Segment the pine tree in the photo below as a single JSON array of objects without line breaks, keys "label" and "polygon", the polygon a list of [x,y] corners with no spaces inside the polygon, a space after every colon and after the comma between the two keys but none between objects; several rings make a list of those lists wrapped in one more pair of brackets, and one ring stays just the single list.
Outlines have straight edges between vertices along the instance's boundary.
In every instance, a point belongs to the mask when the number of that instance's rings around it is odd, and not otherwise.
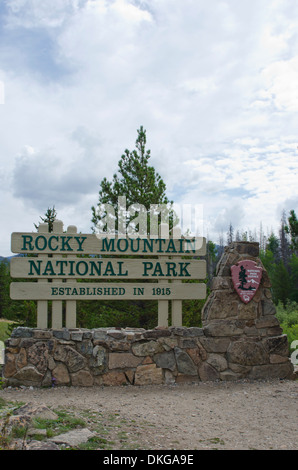
[{"label": "pine tree", "polygon": [[286,223],[286,216],[285,211],[283,211],[281,220],[281,224],[279,233],[280,237],[280,254],[281,260],[285,266],[288,266],[290,250],[290,246],[288,236],[286,229],[287,224]]},{"label": "pine tree", "polygon": [[288,223],[289,224],[285,225],[285,230],[287,234],[290,234],[291,239],[291,243],[290,247],[293,252],[297,254],[298,252],[298,222],[297,217],[294,210],[290,210],[290,215],[288,218]]},{"label": "pine tree", "polygon": [[[119,231],[119,219],[118,208],[119,198],[125,196],[127,209],[137,204],[144,206],[146,211],[145,217],[147,221],[147,234],[150,223],[150,206],[154,204],[159,205],[171,206],[172,202],[166,197],[166,185],[161,177],[149,163],[151,152],[146,149],[146,130],[141,126],[137,132],[136,147],[133,151],[125,150],[118,163],[118,172],[113,175],[112,181],[108,181],[105,177],[100,183],[99,197],[97,206],[92,206],[92,232],[102,232],[106,231],[105,223],[111,219],[114,223],[115,232]],[[133,301],[112,301],[98,301],[79,302],[79,326],[95,327],[112,325],[121,327],[130,326],[149,328],[154,327],[157,322],[157,301]],[[125,213],[125,226],[135,219],[135,215]],[[113,208],[110,214],[103,210],[104,203]],[[173,224],[173,217],[169,216],[170,229]]]},{"label": "pine tree", "polygon": [[[93,231],[104,228],[102,221],[106,221],[109,216],[115,219],[115,229],[117,233],[119,220],[118,207],[119,197],[125,196],[127,208],[136,204],[142,205],[146,208],[147,214],[147,228],[149,221],[149,212],[151,204],[162,204],[166,205],[173,204],[168,199],[165,193],[166,189],[166,185],[161,177],[149,163],[151,154],[150,150],[146,150],[146,131],[142,126],[137,130],[138,136],[136,140],[136,149],[132,151],[126,149],[118,164],[118,172],[113,175],[112,181],[109,181],[104,177],[100,184],[99,201],[96,207],[91,207],[92,215]],[[108,204],[113,207],[114,213],[110,215],[102,211],[103,204]],[[135,217],[126,213],[126,217],[125,226]]]},{"label": "pine tree", "polygon": [[234,235],[234,230],[231,222],[230,222],[227,234],[227,244],[228,246],[231,242],[232,243]]},{"label": "pine tree", "polygon": [[[53,223],[55,220],[57,216],[57,213],[54,206],[52,207],[54,208],[48,208],[46,212],[44,217],[42,217],[40,216],[41,221],[44,223],[48,223],[49,225],[49,232],[52,232],[53,230]],[[35,228],[38,229],[38,225],[36,224],[34,224]]]}]

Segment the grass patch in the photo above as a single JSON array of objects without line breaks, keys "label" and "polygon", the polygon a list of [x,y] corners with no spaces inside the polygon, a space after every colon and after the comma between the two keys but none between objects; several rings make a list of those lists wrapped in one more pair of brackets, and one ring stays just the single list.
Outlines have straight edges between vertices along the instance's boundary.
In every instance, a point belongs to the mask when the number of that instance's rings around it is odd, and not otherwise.
[{"label": "grass patch", "polygon": [[58,416],[58,420],[52,420],[40,418],[35,418],[33,421],[33,425],[35,429],[47,429],[47,437],[52,437],[69,431],[73,429],[78,428],[86,427],[86,424],[84,420],[75,416],[73,416],[68,413],[64,411],[60,411],[54,410]]},{"label": "grass patch", "polygon": [[9,327],[12,322],[8,320],[5,320],[1,319],[0,324],[0,341],[1,341],[5,342],[10,336],[10,329]]},{"label": "grass patch", "polygon": [[1,409],[7,406],[7,405],[6,401],[2,398],[0,396],[0,409]]},{"label": "grass patch", "polygon": [[78,446],[79,450],[90,450],[107,449],[111,448],[112,445],[115,444],[113,441],[108,441],[110,440],[97,436],[95,436],[91,438],[85,443],[83,443]]}]

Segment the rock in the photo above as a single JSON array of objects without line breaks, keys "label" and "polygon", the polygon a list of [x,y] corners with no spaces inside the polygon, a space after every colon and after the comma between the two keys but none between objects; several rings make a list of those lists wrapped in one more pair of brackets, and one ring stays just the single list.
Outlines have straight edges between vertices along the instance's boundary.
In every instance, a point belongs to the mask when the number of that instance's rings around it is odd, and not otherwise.
[{"label": "rock", "polygon": [[27,437],[37,436],[42,436],[44,438],[48,437],[47,436],[47,430],[45,429],[43,429],[29,428],[27,432]]},{"label": "rock", "polygon": [[66,444],[66,445],[71,447],[75,447],[82,443],[86,442],[91,438],[95,436],[95,434],[89,430],[87,429],[76,429],[53,437],[48,440],[49,442],[53,442],[57,444]]},{"label": "rock", "polygon": [[198,344],[196,348],[190,348],[186,349],[187,354],[189,355],[193,362],[197,367],[204,361],[207,359],[207,353],[206,351],[201,344]]},{"label": "rock", "polygon": [[58,339],[69,340],[70,338],[70,331],[68,329],[64,328],[62,329],[52,330],[53,332],[53,337],[57,338]]},{"label": "rock", "polygon": [[66,345],[60,345],[55,349],[53,357],[56,361],[60,361],[66,364],[66,365],[70,371],[71,372],[76,372],[81,369],[83,369],[86,365],[86,358],[83,356],[70,346]]},{"label": "rock", "polygon": [[271,315],[267,315],[267,316],[256,320],[255,324],[256,328],[267,328],[272,327],[279,326],[279,322],[277,318],[275,316]]},{"label": "rock", "polygon": [[244,319],[248,320],[253,319],[257,319],[258,313],[258,305],[255,301],[251,300],[248,304],[240,303],[238,309],[238,318],[240,319]]},{"label": "rock", "polygon": [[219,374],[219,378],[224,381],[235,381],[239,380],[239,374],[229,370],[225,370],[227,371],[224,371]]},{"label": "rock", "polygon": [[37,369],[33,366],[29,365],[19,370],[13,377],[15,380],[24,385],[27,386],[33,385],[34,386],[40,386],[42,382],[43,378],[43,374],[39,373]]},{"label": "rock", "polygon": [[261,342],[239,340],[231,343],[229,347],[227,352],[227,356],[228,362],[244,365],[250,365],[265,364],[269,362],[269,356],[267,350]]},{"label": "rock", "polygon": [[11,337],[14,338],[20,338],[18,337],[27,338],[31,338],[33,335],[33,331],[31,328],[23,327],[16,327],[12,332]]},{"label": "rock", "polygon": [[216,370],[209,364],[205,362],[199,367],[198,371],[199,377],[201,381],[215,381],[219,379],[219,372]]},{"label": "rock", "polygon": [[53,442],[45,441],[37,441],[33,440],[28,443],[26,443],[25,450],[31,450],[29,451],[40,450],[50,451],[55,450],[60,450],[59,446]]},{"label": "rock", "polygon": [[[32,421],[32,417],[28,415],[11,415],[13,416],[9,416],[5,424],[5,431],[6,435],[10,435],[12,432],[14,428],[18,428],[22,429],[27,428],[29,427]],[[2,430],[3,424],[0,420],[0,430]]]},{"label": "rock", "polygon": [[286,334],[283,334],[283,335],[275,337],[270,337],[265,339],[265,344],[267,349],[270,354],[276,354],[284,356],[288,356],[289,351],[288,346],[288,338]]},{"label": "rock", "polygon": [[162,369],[157,367],[156,364],[149,364],[145,365],[141,365],[137,367],[135,374],[135,380],[134,384],[137,385],[151,385],[162,384],[163,382],[163,378]]},{"label": "rock", "polygon": [[179,336],[190,337],[199,337],[204,335],[203,330],[202,328],[196,327],[188,327],[190,328],[184,327],[170,327],[169,330],[172,333]]},{"label": "rock", "polygon": [[93,331],[93,334],[94,340],[98,340],[105,341],[107,338],[107,331],[106,331],[99,329],[97,331],[97,329]]},{"label": "rock", "polygon": [[163,351],[163,348],[160,342],[154,341],[147,341],[149,342],[144,342],[134,343],[132,346],[132,350],[134,355],[139,356],[144,356],[156,354]]},{"label": "rock", "polygon": [[114,341],[110,341],[108,342],[108,346],[111,351],[129,351],[130,349],[130,344],[126,341],[116,340]]},{"label": "rock", "polygon": [[76,345],[76,349],[81,355],[86,356],[92,355],[93,351],[93,344],[91,340],[89,339],[84,339]]},{"label": "rock", "polygon": [[289,362],[287,361],[289,360],[287,356],[283,356],[276,354],[270,354],[270,363],[273,364]]},{"label": "rock", "polygon": [[211,289],[212,291],[217,290],[232,289],[232,280],[230,276],[224,276],[226,277],[221,276],[217,276],[212,279]]},{"label": "rock", "polygon": [[230,338],[221,338],[205,337],[200,339],[200,342],[205,350],[208,352],[221,353],[225,353],[230,343]]},{"label": "rock", "polygon": [[239,320],[214,320],[212,321],[204,327],[204,331],[207,336],[216,336],[220,337],[240,335],[242,334],[244,329],[245,325],[244,321]]},{"label": "rock", "polygon": [[46,374],[45,373],[47,369],[48,359],[48,352],[46,344],[43,342],[38,342],[34,344],[28,349],[27,357],[28,363],[34,365],[38,371],[42,374]]},{"label": "rock", "polygon": [[12,413],[15,415],[26,415],[32,417],[38,417],[43,419],[56,420],[59,418],[58,415],[46,406],[44,405],[34,405],[33,403],[29,402],[17,409]]},{"label": "rock", "polygon": [[131,368],[135,367],[139,365],[141,361],[140,357],[136,357],[136,356],[130,353],[110,353],[109,356],[109,369],[116,369]]},{"label": "rock", "polygon": [[148,339],[151,338],[155,339],[156,338],[166,337],[171,335],[171,333],[169,329],[165,328],[159,328],[157,329],[146,331],[143,333],[143,337]]},{"label": "rock", "polygon": [[70,334],[70,339],[73,341],[78,341],[82,342],[83,338],[83,332],[78,330],[79,331],[71,331]]},{"label": "rock", "polygon": [[95,368],[96,372],[93,370],[94,375],[95,374],[100,373],[106,369],[107,365],[107,356],[106,349],[103,347],[98,345],[94,347],[92,352],[92,356],[89,362],[90,362],[90,367]]},{"label": "rock", "polygon": [[220,372],[221,372],[228,368],[226,367],[228,366],[227,361],[223,356],[223,355],[211,353],[208,358],[207,361],[207,363],[211,365],[214,369]]},{"label": "rock", "polygon": [[176,382],[177,384],[181,384],[198,383],[199,381],[199,380],[198,376],[192,375],[178,374],[176,378]]},{"label": "rock", "polygon": [[56,385],[66,385],[70,384],[70,377],[66,365],[62,363],[60,363],[53,369],[52,374],[52,375],[55,380]]},{"label": "rock", "polygon": [[115,339],[121,339],[125,338],[125,333],[121,331],[117,330],[108,330],[107,333],[108,336],[110,336]]},{"label": "rock", "polygon": [[173,351],[171,351],[167,352],[159,353],[153,356],[153,358],[157,366],[166,369],[173,371],[176,369],[176,365],[175,356]]},{"label": "rock", "polygon": [[88,387],[93,386],[94,382],[93,376],[91,375],[89,371],[85,370],[81,370],[77,372],[70,374],[72,386],[81,386]]},{"label": "rock", "polygon": [[27,364],[27,352],[25,348],[20,348],[20,349],[19,353],[17,357],[16,364],[17,369],[20,369],[26,366]]},{"label": "rock", "polygon": [[124,372],[116,371],[112,371],[106,373],[102,375],[102,381],[103,385],[110,386],[118,386],[125,385],[127,384],[127,380],[126,376]]},{"label": "rock", "polygon": [[41,386],[44,387],[48,387],[52,386],[52,375],[50,370],[47,370],[47,371],[42,381]]},{"label": "rock", "polygon": [[213,302],[212,307],[209,312],[208,319],[210,321],[217,319],[224,319],[228,318],[235,317],[238,315],[238,301],[232,298],[228,298],[223,300],[219,298],[215,298]]},{"label": "rock", "polygon": [[178,339],[174,337],[161,337],[163,338],[159,338],[158,341],[161,345],[162,346],[162,350],[169,351],[173,349],[174,347],[178,345]]},{"label": "rock", "polygon": [[167,369],[164,372],[164,378],[165,382],[167,385],[171,385],[175,384],[175,377],[171,371]]},{"label": "rock", "polygon": [[[267,300],[267,299],[265,300],[261,300],[262,312],[264,316],[271,315],[275,315],[276,313],[276,309],[274,304],[272,300]],[[271,293],[270,294],[271,296]]]},{"label": "rock", "polygon": [[258,257],[259,255],[259,243],[257,242],[250,242],[242,241],[244,242],[236,241],[238,242],[233,242],[230,246],[230,248],[236,251],[237,253],[242,254],[246,254],[253,257]]},{"label": "rock", "polygon": [[152,356],[148,356],[142,361],[142,365],[147,364],[152,364],[154,362],[152,358],[150,357]]},{"label": "rock", "polygon": [[127,380],[130,384],[133,384],[134,382],[134,371],[132,370],[128,370],[126,371],[125,372],[125,376]]},{"label": "rock", "polygon": [[11,353],[6,353],[5,356],[5,363],[3,371],[4,376],[7,378],[9,378],[15,375],[17,371],[16,366],[16,358],[17,356]]},{"label": "rock", "polygon": [[251,366],[246,366],[239,364],[237,364],[229,363],[229,368],[233,373],[238,374],[238,378],[242,378],[246,376],[250,371],[251,370]]},{"label": "rock", "polygon": [[275,364],[257,365],[253,367],[247,377],[254,380],[265,379],[284,379],[291,378],[293,373],[294,368],[290,361],[286,363],[280,364]]},{"label": "rock", "polygon": [[46,330],[38,329],[34,329],[33,332],[32,336],[37,339],[50,339],[52,336],[50,331]]},{"label": "rock", "polygon": [[197,368],[188,354],[184,351],[177,347],[174,348],[174,349],[177,365],[178,372],[179,372],[186,375],[197,375]]}]

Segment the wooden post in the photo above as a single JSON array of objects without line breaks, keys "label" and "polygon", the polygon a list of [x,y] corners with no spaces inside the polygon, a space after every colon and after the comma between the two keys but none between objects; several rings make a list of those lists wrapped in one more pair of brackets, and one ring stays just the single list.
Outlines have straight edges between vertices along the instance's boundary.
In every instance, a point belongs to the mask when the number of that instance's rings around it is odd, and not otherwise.
[{"label": "wooden post", "polygon": [[[66,328],[76,328],[76,300],[67,300],[66,303]],[[67,227],[67,233],[72,234],[77,233],[77,227],[72,225]],[[72,285],[76,284],[76,280],[68,280],[67,283],[68,284]],[[68,256],[68,258],[76,259],[76,256]]]},{"label": "wooden post", "polygon": [[[173,300],[172,303],[172,326],[173,326],[177,327],[182,326],[182,300]],[[172,233],[173,238],[181,238],[181,231],[180,227],[174,227]],[[172,283],[177,284],[177,283],[181,283],[183,281],[177,280],[173,280]]]},{"label": "wooden post", "polygon": [[[61,300],[54,300],[52,303],[52,328],[54,329],[58,329],[62,328],[62,310],[63,304]],[[63,233],[63,222],[59,220],[55,220],[53,223],[53,233]],[[53,258],[57,257],[57,255],[53,255]]]},{"label": "wooden post", "polygon": [[[168,327],[169,305],[169,301],[167,300],[158,300],[158,326],[163,327]],[[159,238],[164,238],[162,237],[168,238],[169,234],[169,226],[166,224],[160,224],[159,229]],[[160,257],[159,258],[167,259],[169,258]],[[159,283],[163,281],[158,281]]]},{"label": "wooden post", "polygon": [[[47,329],[48,327],[48,301],[46,300],[41,300],[37,301],[37,328],[43,329]],[[48,233],[49,229],[48,224],[46,223],[40,223],[38,228],[38,232],[41,233]],[[48,282],[48,280],[46,279],[39,279],[38,282],[41,283]],[[38,255],[39,258],[43,258],[44,259],[48,257],[47,255]]]}]

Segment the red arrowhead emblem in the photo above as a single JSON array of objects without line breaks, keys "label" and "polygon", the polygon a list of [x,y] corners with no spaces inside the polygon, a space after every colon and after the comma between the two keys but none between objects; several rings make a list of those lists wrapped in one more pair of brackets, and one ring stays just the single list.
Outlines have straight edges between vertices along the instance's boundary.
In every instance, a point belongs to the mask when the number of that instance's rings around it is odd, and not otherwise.
[{"label": "red arrowhead emblem", "polygon": [[237,264],[231,267],[232,279],[234,287],[240,298],[246,304],[251,301],[258,289],[261,281],[262,275],[262,268],[258,266],[255,261],[249,260],[244,260],[237,263]]}]

